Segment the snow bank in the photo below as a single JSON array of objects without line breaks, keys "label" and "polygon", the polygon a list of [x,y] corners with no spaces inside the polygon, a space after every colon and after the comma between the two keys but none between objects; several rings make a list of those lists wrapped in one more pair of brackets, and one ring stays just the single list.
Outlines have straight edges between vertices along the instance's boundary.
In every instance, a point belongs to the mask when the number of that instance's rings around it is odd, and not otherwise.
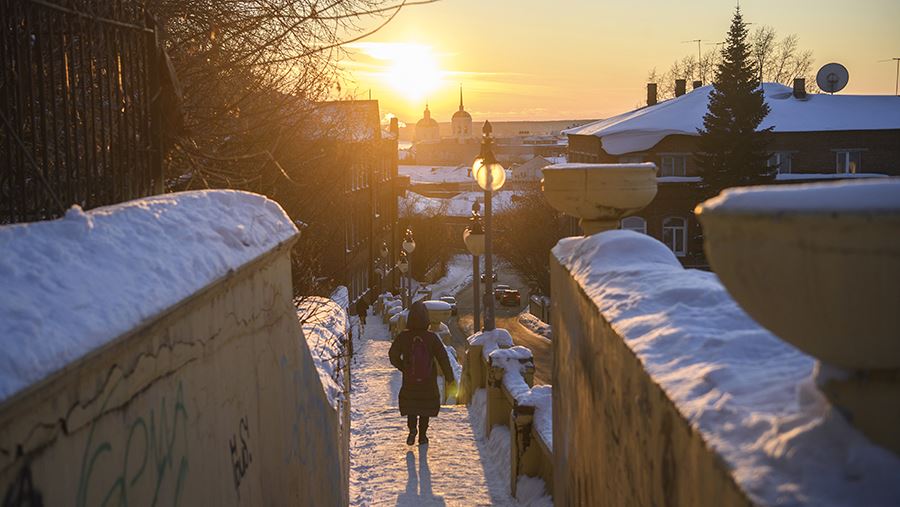
[{"label": "snow bank", "polygon": [[742,187],[724,190],[720,195],[703,203],[703,210],[721,210],[731,212],[752,212],[763,211],[769,213],[774,211],[825,212],[855,212],[900,212],[900,179],[879,179],[866,181],[846,181],[783,186]]},{"label": "snow bank", "polygon": [[150,197],[86,212],[74,205],[62,219],[0,227],[0,344],[0,400],[5,399],[141,324],[296,234],[296,228],[278,204],[259,195],[232,191],[197,191]]},{"label": "snow bank", "polygon": [[551,325],[544,322],[532,314],[527,309],[518,315],[518,319],[519,323],[532,332],[547,339],[552,339],[552,330]]},{"label": "snow bank", "polygon": [[736,480],[757,504],[876,505],[900,504],[900,458],[872,444],[833,410],[811,381],[814,360],[761,328],[733,301],[713,273],[682,269],[672,252],[649,236],[619,229],[584,238],[563,238],[552,253],[567,268],[615,331],[626,341],[653,377],[710,446],[725,460]]},{"label": "snow bank", "polygon": [[[344,369],[347,352],[347,339],[349,324],[346,308],[341,306],[337,301],[321,297],[311,296],[301,298],[298,304],[297,317],[302,326],[303,333],[329,402],[334,409],[338,410],[339,404],[344,398]],[[344,289],[343,294],[337,293],[338,299],[348,292]]]},{"label": "snow bank", "polygon": [[472,263],[472,257],[467,254],[457,254],[452,257],[447,266],[447,273],[440,279],[429,286],[434,297],[450,296],[454,296],[472,281],[473,272]]},{"label": "snow bank", "polygon": [[513,347],[513,343],[511,335],[506,329],[498,328],[490,331],[482,331],[469,336],[467,340],[470,346],[483,345],[483,356],[485,360],[488,360],[492,352],[500,348],[508,348]]}]

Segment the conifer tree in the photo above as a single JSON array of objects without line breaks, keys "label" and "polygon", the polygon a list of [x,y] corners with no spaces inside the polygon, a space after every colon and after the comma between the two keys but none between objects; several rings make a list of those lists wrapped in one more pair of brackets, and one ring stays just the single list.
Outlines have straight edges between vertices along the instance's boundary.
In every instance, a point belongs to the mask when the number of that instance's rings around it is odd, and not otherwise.
[{"label": "conifer tree", "polygon": [[760,85],[757,66],[751,55],[751,47],[747,41],[748,31],[738,6],[735,12],[720,63],[717,67],[714,87],[710,94],[708,111],[705,115],[703,128],[699,130],[699,152],[696,157],[702,180],[701,187],[707,196],[713,196],[727,187],[761,184],[773,181],[777,168],[768,166],[769,154],[767,150],[771,128],[758,130],[759,126],[769,111]]}]

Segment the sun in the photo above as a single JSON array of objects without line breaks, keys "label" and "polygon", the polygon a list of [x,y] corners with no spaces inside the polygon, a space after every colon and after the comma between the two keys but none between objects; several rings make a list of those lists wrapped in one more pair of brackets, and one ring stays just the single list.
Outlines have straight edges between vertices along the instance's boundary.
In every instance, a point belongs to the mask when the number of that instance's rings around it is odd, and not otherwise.
[{"label": "sun", "polygon": [[355,46],[372,58],[380,61],[382,68],[376,73],[382,82],[407,100],[419,102],[441,86],[445,73],[440,69],[437,56],[430,46],[414,43],[383,42],[377,43],[359,43]]}]

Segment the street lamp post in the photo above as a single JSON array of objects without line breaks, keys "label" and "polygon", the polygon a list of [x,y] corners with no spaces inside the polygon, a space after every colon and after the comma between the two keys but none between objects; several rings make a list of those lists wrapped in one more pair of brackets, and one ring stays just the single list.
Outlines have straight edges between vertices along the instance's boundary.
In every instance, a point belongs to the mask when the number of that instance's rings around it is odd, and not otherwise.
[{"label": "street lamp post", "polygon": [[492,128],[489,121],[485,121],[480,156],[473,162],[473,175],[480,187],[484,190],[485,208],[485,288],[484,293],[485,299],[484,331],[492,331],[495,327],[494,303],[493,290],[492,237],[492,192],[501,189],[505,181],[506,177],[504,168],[497,160],[492,151],[491,147],[493,143]]},{"label": "street lamp post", "polygon": [[412,286],[412,254],[416,247],[416,246],[411,229],[407,228],[404,240],[401,245],[404,252],[406,253],[409,266],[407,278],[407,303],[409,306],[412,302],[412,296],[411,292]]},{"label": "street lamp post", "polygon": [[380,281],[379,294],[383,294],[385,291],[385,279],[390,272],[388,260],[389,251],[386,243],[382,242],[379,252],[379,256],[381,261],[379,266],[382,266],[382,272]]},{"label": "street lamp post", "polygon": [[407,253],[405,251],[401,251],[400,254],[398,264],[397,266],[401,274],[401,299],[404,309],[408,307],[407,295],[407,291],[404,287],[404,281],[405,275],[409,269],[409,265]]},{"label": "street lamp post", "polygon": [[482,224],[481,217],[478,212],[479,208],[477,200],[472,207],[472,216],[470,219],[470,224],[465,230],[463,234],[463,239],[466,246],[473,257],[473,291],[474,313],[474,332],[479,332],[481,329],[481,317],[480,313],[481,307],[479,299],[480,291],[479,256],[484,253],[485,241],[484,229]]}]

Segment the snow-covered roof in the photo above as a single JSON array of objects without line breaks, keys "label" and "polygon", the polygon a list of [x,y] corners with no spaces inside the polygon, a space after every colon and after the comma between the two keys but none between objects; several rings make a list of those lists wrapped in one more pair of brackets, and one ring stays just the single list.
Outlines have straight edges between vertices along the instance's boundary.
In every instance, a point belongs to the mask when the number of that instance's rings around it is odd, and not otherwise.
[{"label": "snow-covered roof", "polygon": [[346,101],[337,101],[319,102],[311,112],[310,119],[301,135],[304,139],[322,141],[365,142],[382,138],[382,131],[377,100],[348,100]]},{"label": "snow-covered roof", "polygon": [[475,183],[469,172],[471,166],[467,165],[449,166],[406,165],[405,165],[398,166],[399,175],[409,177],[412,184],[454,183]]},{"label": "snow-covered roof", "polygon": [[[440,215],[448,217],[470,217],[473,203],[478,201],[483,211],[484,192],[478,191],[462,192],[450,198],[439,198],[427,197],[414,192],[407,192],[407,197],[401,198],[400,207],[401,215],[411,213],[430,215]],[[499,211],[512,205],[513,197],[521,192],[510,190],[502,190],[493,193],[493,210]]]},{"label": "snow-covered roof", "polygon": [[[900,129],[900,97],[879,95],[848,95],[808,94],[805,99],[797,99],[793,97],[791,88],[777,83],[764,83],[763,88],[766,101],[770,107],[770,112],[761,124],[761,128],[773,127],[774,132],[796,132],[886,130]],[[600,137],[603,149],[610,155],[618,155],[650,149],[667,136],[676,134],[696,136],[698,128],[702,127],[712,85],[708,85],[693,90],[682,96],[581,126],[565,130],[564,134]]]},{"label": "snow-covered roof", "polygon": [[0,343],[0,401],[7,398],[118,337],[297,234],[296,227],[278,204],[257,194],[224,190],[207,190],[154,196],[85,212],[75,205],[61,219],[0,227]]}]

